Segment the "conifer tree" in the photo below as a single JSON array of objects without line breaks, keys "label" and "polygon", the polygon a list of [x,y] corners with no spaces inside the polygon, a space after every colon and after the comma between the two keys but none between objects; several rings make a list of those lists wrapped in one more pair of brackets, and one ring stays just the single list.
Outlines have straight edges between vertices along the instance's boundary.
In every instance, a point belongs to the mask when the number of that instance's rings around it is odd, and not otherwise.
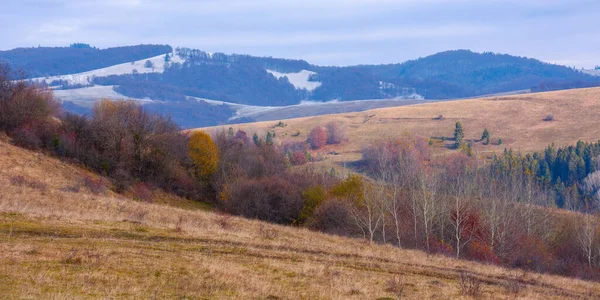
[{"label": "conifer tree", "polygon": [[483,141],[485,145],[488,145],[490,142],[490,134],[487,128],[485,128],[483,132],[481,140]]},{"label": "conifer tree", "polygon": [[458,148],[463,144],[464,134],[462,126],[460,122],[456,122],[454,134],[455,145],[457,149]]},{"label": "conifer tree", "polygon": [[256,146],[261,146],[262,142],[262,140],[258,137],[257,133],[254,133],[253,137],[253,141]]}]

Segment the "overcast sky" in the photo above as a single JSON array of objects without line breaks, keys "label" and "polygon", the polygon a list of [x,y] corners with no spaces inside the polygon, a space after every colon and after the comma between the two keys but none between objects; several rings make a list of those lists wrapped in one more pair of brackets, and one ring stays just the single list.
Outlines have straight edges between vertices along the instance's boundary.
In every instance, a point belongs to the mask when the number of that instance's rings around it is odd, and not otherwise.
[{"label": "overcast sky", "polygon": [[144,43],[156,43],[195,48],[211,52],[244,53],[255,55],[305,59],[312,63],[324,65],[374,64],[400,62],[452,49],[469,49],[480,52],[489,51],[531,57],[554,63],[587,68],[600,64],[600,1],[596,0],[313,0],[170,0],[1,0],[0,17],[0,49],[35,46],[61,46],[76,42],[84,42],[101,48]]}]

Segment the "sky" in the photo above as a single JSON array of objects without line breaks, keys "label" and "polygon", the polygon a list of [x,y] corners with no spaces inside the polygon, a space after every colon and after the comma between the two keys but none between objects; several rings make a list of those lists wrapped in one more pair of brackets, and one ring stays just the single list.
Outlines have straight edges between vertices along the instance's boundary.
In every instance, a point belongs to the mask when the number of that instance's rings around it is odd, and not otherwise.
[{"label": "sky", "polygon": [[553,63],[577,67],[591,68],[600,64],[600,1],[595,0],[294,0],[19,0],[1,0],[0,19],[0,49],[5,50],[18,47],[65,46],[75,42],[87,43],[100,48],[141,44],[166,44],[208,51],[303,59],[318,65],[342,65],[396,63],[454,49],[468,49],[479,52],[485,51],[530,57]]}]

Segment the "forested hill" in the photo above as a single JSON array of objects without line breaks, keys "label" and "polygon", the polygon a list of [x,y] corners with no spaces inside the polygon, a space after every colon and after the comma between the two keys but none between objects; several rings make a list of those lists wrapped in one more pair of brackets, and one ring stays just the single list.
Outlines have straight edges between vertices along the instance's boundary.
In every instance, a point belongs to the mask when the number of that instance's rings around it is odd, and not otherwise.
[{"label": "forested hill", "polygon": [[488,52],[478,53],[467,50],[452,50],[398,64],[375,66],[363,66],[364,70],[371,71],[374,77],[396,84],[414,86],[420,94],[430,99],[440,99],[468,97],[518,90],[529,89],[540,91],[597,86],[600,80],[574,69],[559,65],[546,63],[535,59]]},{"label": "forested hill", "polygon": [[[476,53],[466,50],[448,51],[400,64],[339,67],[327,67],[312,65],[305,61],[243,55],[210,54],[199,50],[179,48],[175,51],[185,62],[181,64],[171,64],[164,73],[156,76],[136,75],[124,75],[96,79],[95,83],[103,85],[119,85],[118,92],[133,97],[150,97],[159,95],[162,101],[187,95],[253,105],[285,105],[296,104],[305,99],[323,101],[423,97],[427,99],[447,99],[478,96],[488,94],[531,89],[537,91],[596,86],[600,84],[600,79],[564,66],[549,64],[533,59],[493,53]],[[302,72],[306,75],[304,79],[298,79]]]},{"label": "forested hill", "polygon": [[[338,100],[342,101],[398,98],[415,100],[430,99],[453,99],[524,90],[533,92],[586,87],[600,86],[600,77],[589,75],[569,67],[545,63],[535,59],[488,52],[478,53],[467,50],[452,50],[397,64],[347,66],[343,67],[314,65],[304,60],[205,52],[201,50],[185,48],[173,48],[167,45],[144,45],[99,49],[86,44],[73,44],[69,47],[49,48],[21,48],[0,52],[0,63],[7,63],[14,70],[23,70],[28,77],[43,81],[55,89],[74,90],[60,92],[61,100],[73,102],[64,109],[77,112],[89,110],[90,102],[102,98],[130,98],[155,100],[153,107],[164,113],[173,115],[180,125],[194,127],[231,123],[242,107],[237,104],[265,107],[295,105],[305,100],[324,101]],[[191,97],[235,103],[215,106],[213,102],[188,101]],[[358,104],[354,111],[365,110],[364,106]]]},{"label": "forested hill", "polygon": [[172,48],[167,45],[143,45],[118,47],[103,49],[98,49],[87,44],[78,43],[65,47],[48,47],[26,48],[18,48],[6,51],[0,51],[0,62],[9,64],[13,69],[24,71],[27,77],[40,77],[78,73],[107,67],[118,64],[139,60],[172,52]]}]

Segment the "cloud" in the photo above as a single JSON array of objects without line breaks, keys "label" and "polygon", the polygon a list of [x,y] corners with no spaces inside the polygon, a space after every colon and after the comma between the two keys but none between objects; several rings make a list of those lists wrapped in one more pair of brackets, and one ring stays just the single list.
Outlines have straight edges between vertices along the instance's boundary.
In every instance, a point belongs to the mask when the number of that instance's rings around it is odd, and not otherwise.
[{"label": "cloud", "polygon": [[0,31],[0,48],[44,45],[59,46],[81,41],[100,47],[105,47],[146,43],[168,43],[174,46],[187,46],[214,52],[218,51],[312,59],[324,64],[342,64],[399,62],[440,51],[459,48],[507,53],[543,59],[549,61],[579,62],[589,65],[600,52],[596,18],[600,13],[600,2],[592,0],[345,0],[74,0],[23,0],[6,2],[0,12],[0,27],[10,29]]}]

